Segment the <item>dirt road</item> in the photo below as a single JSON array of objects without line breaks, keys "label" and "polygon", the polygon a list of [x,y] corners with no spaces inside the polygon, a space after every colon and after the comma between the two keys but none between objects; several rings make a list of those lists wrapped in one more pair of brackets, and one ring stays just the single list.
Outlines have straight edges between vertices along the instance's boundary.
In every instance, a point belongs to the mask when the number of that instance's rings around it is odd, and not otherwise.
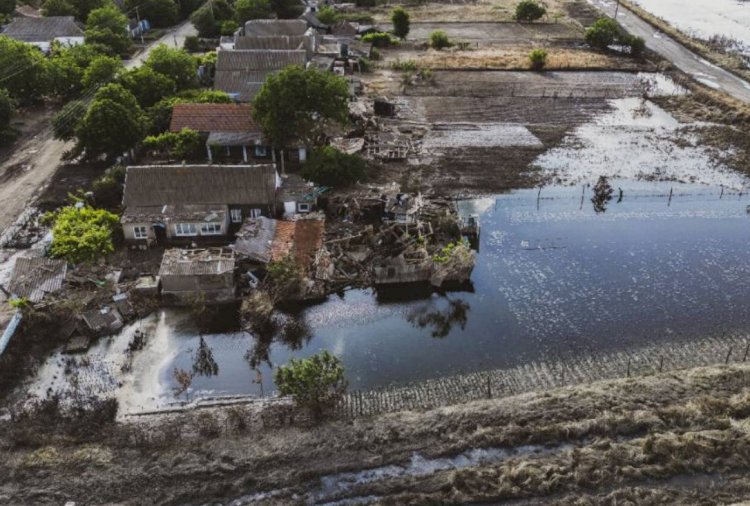
[{"label": "dirt road", "polygon": [[[678,68],[703,84],[717,90],[721,90],[739,100],[750,103],[750,84],[731,73],[712,64],[697,55],[665,34],[661,32],[627,9],[620,6],[616,20],[631,34],[642,37],[646,42],[647,47],[671,62]],[[613,16],[615,12],[616,2],[612,0],[589,0],[608,15]]]},{"label": "dirt road", "polygon": [[[59,166],[63,153],[72,147],[72,143],[66,143],[52,139],[51,128],[46,128],[36,135],[21,142],[10,157],[0,163],[0,234],[13,223],[25,208],[30,205],[45,187]],[[182,47],[185,37],[196,33],[192,25],[187,21],[175,27],[154,43],[125,63],[126,69],[141,65],[152,49],[162,43],[172,47]]]}]

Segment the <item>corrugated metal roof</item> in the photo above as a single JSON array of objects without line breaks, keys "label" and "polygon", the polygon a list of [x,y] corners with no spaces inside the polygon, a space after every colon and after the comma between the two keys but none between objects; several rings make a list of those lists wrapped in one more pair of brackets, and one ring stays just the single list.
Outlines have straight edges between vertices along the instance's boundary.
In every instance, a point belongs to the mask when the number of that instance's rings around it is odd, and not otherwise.
[{"label": "corrugated metal roof", "polygon": [[159,277],[174,276],[218,275],[233,272],[235,267],[235,256],[232,250],[225,248],[210,248],[193,250],[171,249],[165,251],[162,260],[159,273]]},{"label": "corrugated metal roof", "polygon": [[297,65],[304,66],[306,62],[306,51],[302,50],[219,50],[217,53],[216,71],[237,70],[245,71],[262,70],[279,70],[292,65]]},{"label": "corrugated metal roof", "polygon": [[305,43],[308,38],[307,36],[290,36],[282,35],[280,36],[250,36],[252,37],[244,36],[237,37],[234,41],[234,46],[236,50],[301,50],[305,48]]},{"label": "corrugated metal roof", "polygon": [[16,260],[9,284],[9,291],[16,296],[28,299],[33,302],[40,302],[45,295],[61,289],[67,270],[67,263],[61,260],[44,257],[20,257]]},{"label": "corrugated metal roof", "polygon": [[266,36],[283,35],[298,36],[302,35],[307,31],[308,25],[307,21],[302,19],[284,20],[262,19],[249,20],[245,24],[245,36]]},{"label": "corrugated metal roof", "polygon": [[226,204],[245,205],[256,204],[269,205],[274,202],[276,187],[276,172],[273,164],[260,164],[256,165],[196,165],[132,166],[127,168],[123,201],[124,207],[193,204]]},{"label": "corrugated metal roof", "polygon": [[231,246],[237,253],[253,261],[264,263],[271,261],[271,250],[273,241],[276,231],[277,220],[262,217],[246,220],[236,235],[236,242]]},{"label": "corrugated metal roof", "polygon": [[240,132],[247,133],[260,131],[258,125],[253,121],[251,107],[247,104],[220,104],[204,103],[198,104],[186,103],[184,104],[176,104],[173,108],[170,128],[171,132],[178,132],[184,128],[188,128],[200,132]]},{"label": "corrugated metal roof", "polygon": [[50,41],[58,37],[84,37],[83,30],[76,24],[73,16],[51,16],[49,17],[40,17],[36,18],[24,17],[15,18],[5,29],[2,34],[14,39],[26,42],[45,42]]},{"label": "corrugated metal roof", "polygon": [[259,133],[222,132],[211,132],[208,137],[207,142],[208,146],[252,146],[256,144],[256,141],[261,141],[263,136]]}]

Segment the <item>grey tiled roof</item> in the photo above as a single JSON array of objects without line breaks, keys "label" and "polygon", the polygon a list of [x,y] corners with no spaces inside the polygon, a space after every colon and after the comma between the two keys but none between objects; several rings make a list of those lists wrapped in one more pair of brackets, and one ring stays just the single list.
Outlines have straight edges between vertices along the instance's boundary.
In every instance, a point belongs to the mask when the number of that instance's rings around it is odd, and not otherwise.
[{"label": "grey tiled roof", "polygon": [[302,19],[286,20],[257,19],[255,20],[250,20],[245,23],[245,36],[252,36],[303,35],[306,31],[308,27],[307,21]]},{"label": "grey tiled roof", "polygon": [[237,37],[234,42],[236,50],[300,50],[305,48],[306,36],[283,36],[252,36],[254,37],[243,36]]},{"label": "grey tiled roof", "polygon": [[17,40],[28,42],[45,42],[50,41],[58,37],[81,37],[84,35],[82,29],[76,24],[73,16],[52,16],[39,18],[23,17],[15,18],[5,29],[2,34]]}]

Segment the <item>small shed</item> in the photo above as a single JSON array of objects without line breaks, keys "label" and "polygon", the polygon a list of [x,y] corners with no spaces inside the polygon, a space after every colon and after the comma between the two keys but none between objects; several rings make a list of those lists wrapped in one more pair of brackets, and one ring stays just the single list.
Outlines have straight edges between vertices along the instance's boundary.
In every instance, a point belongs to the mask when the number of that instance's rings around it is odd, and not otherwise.
[{"label": "small shed", "polygon": [[234,275],[236,258],[234,252],[227,248],[207,248],[205,249],[170,249],[165,251],[162,260],[159,273],[162,289],[162,295],[179,304],[189,304],[203,297],[205,303],[214,303],[229,302],[235,299],[235,282]]},{"label": "small shed", "polygon": [[89,332],[97,336],[113,334],[121,329],[124,325],[123,317],[116,308],[105,306],[99,309],[93,309],[82,313],[81,318],[88,328]]}]

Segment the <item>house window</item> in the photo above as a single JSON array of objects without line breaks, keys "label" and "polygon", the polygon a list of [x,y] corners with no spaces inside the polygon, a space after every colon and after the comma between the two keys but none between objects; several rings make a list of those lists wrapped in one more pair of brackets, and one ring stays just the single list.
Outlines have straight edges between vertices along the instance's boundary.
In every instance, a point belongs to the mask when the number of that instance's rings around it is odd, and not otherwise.
[{"label": "house window", "polygon": [[146,226],[141,225],[137,225],[133,227],[134,238],[137,239],[145,239],[148,237],[147,228]]},{"label": "house window", "polygon": [[310,204],[308,203],[298,203],[297,206],[298,212],[309,212],[310,210]]},{"label": "house window", "polygon": [[267,155],[267,150],[265,146],[255,146],[255,156],[258,157],[266,157]]},{"label": "house window", "polygon": [[261,209],[256,208],[250,210],[250,217],[253,218],[257,218],[261,216]]},{"label": "house window", "polygon": [[240,223],[242,220],[242,213],[241,209],[231,209],[230,212],[231,222],[234,223]]},{"label": "house window", "polygon": [[193,236],[197,235],[195,224],[189,223],[179,223],[175,225],[175,236]]},{"label": "house window", "polygon": [[200,228],[201,232],[201,235],[219,235],[222,233],[221,228],[221,223],[203,223]]}]

